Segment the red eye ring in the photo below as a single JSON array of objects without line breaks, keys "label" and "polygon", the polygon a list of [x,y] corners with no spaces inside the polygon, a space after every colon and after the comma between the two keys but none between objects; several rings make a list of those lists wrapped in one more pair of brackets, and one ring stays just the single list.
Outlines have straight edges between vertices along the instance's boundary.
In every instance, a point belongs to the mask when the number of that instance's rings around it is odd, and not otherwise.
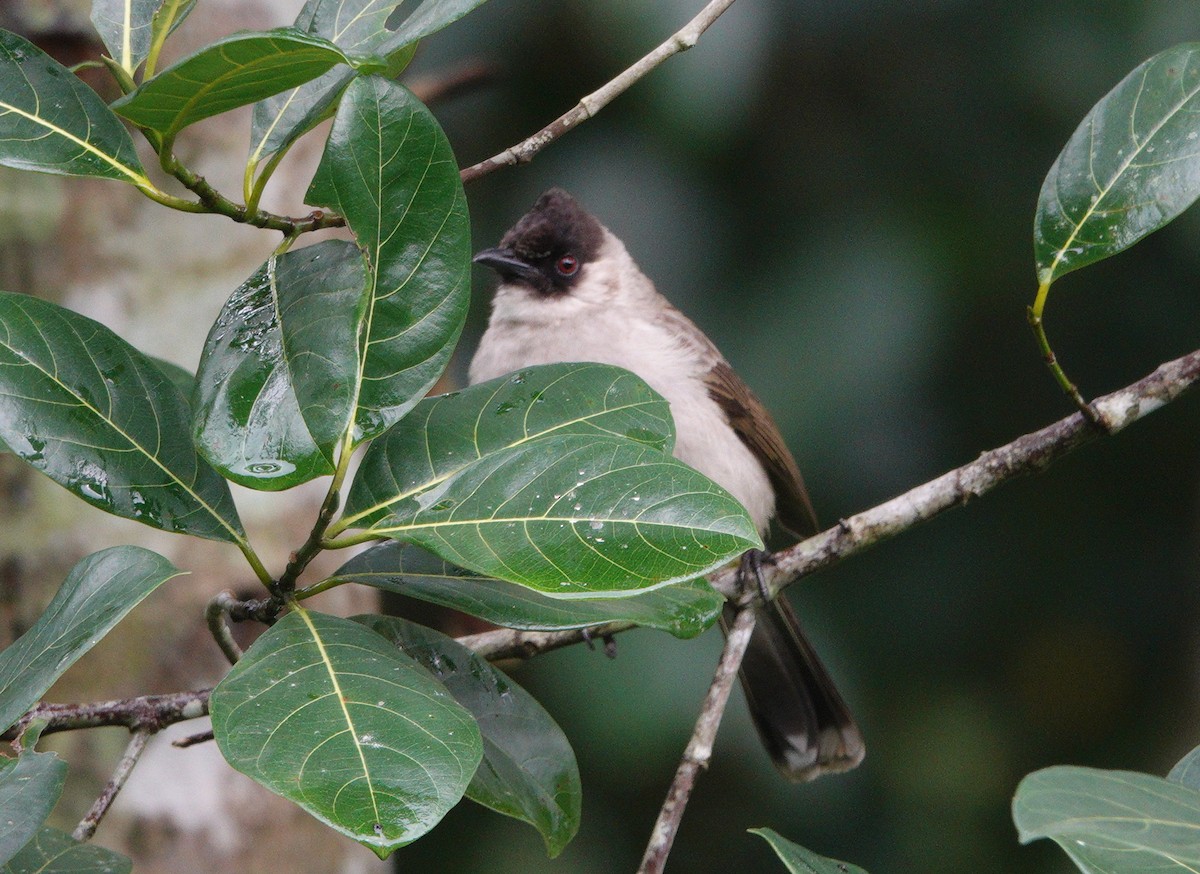
[{"label": "red eye ring", "polygon": [[557,272],[564,277],[568,277],[573,275],[578,272],[580,265],[579,259],[572,255],[564,255],[558,259],[555,265]]}]

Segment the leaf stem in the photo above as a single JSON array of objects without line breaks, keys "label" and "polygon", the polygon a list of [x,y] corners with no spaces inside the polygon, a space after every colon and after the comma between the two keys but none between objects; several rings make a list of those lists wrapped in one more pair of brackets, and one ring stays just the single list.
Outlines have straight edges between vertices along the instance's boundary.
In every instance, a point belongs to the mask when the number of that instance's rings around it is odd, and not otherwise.
[{"label": "leaf stem", "polygon": [[1067,377],[1050,345],[1044,328],[1043,313],[1051,282],[1045,281],[1039,285],[1034,304],[1027,309],[1027,320],[1033,332],[1044,360],[1058,384],[1089,422],[1098,426],[1102,424],[1096,411],[1088,404],[1072,381]]}]

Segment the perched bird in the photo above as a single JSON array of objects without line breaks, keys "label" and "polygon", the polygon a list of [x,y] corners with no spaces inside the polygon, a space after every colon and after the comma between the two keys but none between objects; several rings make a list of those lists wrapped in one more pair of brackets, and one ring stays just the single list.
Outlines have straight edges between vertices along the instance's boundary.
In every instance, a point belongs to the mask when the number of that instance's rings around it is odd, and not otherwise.
[{"label": "perched bird", "polygon": [[[669,402],[677,433],[674,456],[722,486],[744,505],[760,532],[765,534],[774,520],[798,537],[817,531],[815,517],[796,464],[770,414],[701,330],[662,296],[635,263],[620,240],[562,189],[551,189],[504,235],[499,246],[479,252],[474,259],[500,275],[488,326],[469,368],[473,384],[532,365],[578,361],[615,365],[634,372]],[[782,598],[762,607],[740,673],[757,730],[776,765],[788,779],[803,781],[856,766],[865,755],[861,735],[841,695],[804,634],[789,604]],[[742,568],[753,568],[753,554]]]}]

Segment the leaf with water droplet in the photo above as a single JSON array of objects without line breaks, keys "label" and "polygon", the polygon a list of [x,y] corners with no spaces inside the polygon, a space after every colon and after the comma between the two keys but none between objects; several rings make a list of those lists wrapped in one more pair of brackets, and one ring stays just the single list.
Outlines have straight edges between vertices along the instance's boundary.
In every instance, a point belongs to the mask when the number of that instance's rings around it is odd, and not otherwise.
[{"label": "leaf with water droplet", "polygon": [[[645,438],[640,441],[669,453],[675,436],[667,402],[633,373],[613,366],[585,363],[566,363],[534,367],[457,392],[420,401],[411,414],[370,445],[350,490],[344,515],[357,526],[366,526],[382,518],[389,506],[428,490],[457,471],[488,455],[549,434],[623,435],[634,429]],[[520,415],[488,414],[501,407],[523,411]],[[536,395],[542,402],[535,405],[529,402]]]},{"label": "leaf with water droplet", "polygon": [[89,87],[35,46],[16,34],[0,30],[0,165],[45,173],[106,178],[138,184],[149,184],[128,132],[100,97]]},{"label": "leaf with water droplet", "polygon": [[227,484],[197,454],[190,438],[191,411],[178,389],[156,364],[97,322],[51,303],[23,295],[0,292],[0,437],[17,455],[91,504],[105,511],[166,530],[237,543],[245,539]]},{"label": "leaf with water droplet", "polygon": [[[235,768],[383,857],[431,829],[461,797],[482,757],[480,733],[473,719],[428,672],[378,635],[353,621],[298,609],[285,616],[256,641],[211,694],[211,706],[214,736],[224,757]],[[295,680],[290,684],[279,682],[281,676]]]},{"label": "leaf with water droplet", "polygon": [[550,857],[557,856],[575,834],[580,822],[581,788],[574,752],[562,731],[536,700],[506,675],[452,639],[433,630],[395,617],[369,615],[353,617],[429,669],[463,707],[473,713],[482,736],[483,759],[466,791],[467,797],[500,813],[528,822],[542,834]]}]

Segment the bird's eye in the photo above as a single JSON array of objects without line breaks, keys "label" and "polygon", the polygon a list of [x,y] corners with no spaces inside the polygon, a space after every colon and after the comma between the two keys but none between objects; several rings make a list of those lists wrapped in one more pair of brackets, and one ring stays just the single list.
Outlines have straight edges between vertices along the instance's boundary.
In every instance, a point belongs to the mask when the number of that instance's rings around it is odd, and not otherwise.
[{"label": "bird's eye", "polygon": [[565,277],[573,276],[578,270],[580,266],[579,260],[575,257],[571,255],[564,255],[558,259],[555,266],[558,273]]}]

